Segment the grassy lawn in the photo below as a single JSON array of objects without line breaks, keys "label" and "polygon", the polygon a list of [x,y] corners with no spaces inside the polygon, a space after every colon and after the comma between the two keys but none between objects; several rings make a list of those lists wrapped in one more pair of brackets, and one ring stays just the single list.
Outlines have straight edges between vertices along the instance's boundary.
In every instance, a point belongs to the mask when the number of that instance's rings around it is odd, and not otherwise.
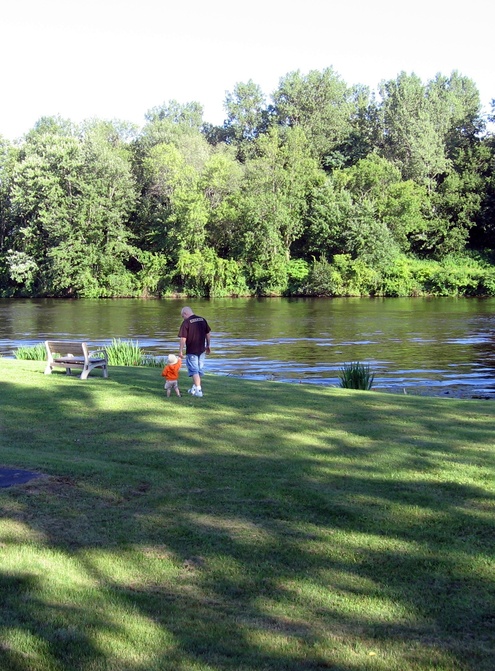
[{"label": "grassy lawn", "polygon": [[[495,402],[418,397],[205,376],[203,398],[165,398],[159,369],[111,367],[108,381],[95,371],[86,382],[57,371],[44,377],[44,363],[1,359],[0,364],[0,465],[33,470],[45,475],[25,485],[0,489],[0,573],[2,604],[0,611],[0,670],[6,671],[295,671],[330,669],[337,671],[493,671],[495,656],[495,517],[494,438]],[[187,390],[187,375],[181,374],[181,389]]]}]

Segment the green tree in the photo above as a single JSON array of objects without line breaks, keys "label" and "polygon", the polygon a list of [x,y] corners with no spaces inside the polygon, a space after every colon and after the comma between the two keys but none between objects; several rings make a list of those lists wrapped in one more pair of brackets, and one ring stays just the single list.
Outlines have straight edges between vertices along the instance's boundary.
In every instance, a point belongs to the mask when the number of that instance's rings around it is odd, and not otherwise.
[{"label": "green tree", "polygon": [[352,90],[331,67],[321,71],[312,70],[305,77],[298,71],[289,73],[281,79],[278,89],[273,94],[273,116],[280,125],[285,126],[302,128],[315,157],[320,161],[321,165],[333,167],[342,163],[342,157],[339,149],[350,137],[352,130],[352,118],[356,113],[357,101]]},{"label": "green tree", "polygon": [[428,225],[424,210],[426,191],[411,180],[403,181],[397,167],[377,154],[371,154],[366,158],[359,161],[353,166],[342,170],[335,170],[325,183],[313,190],[302,250],[306,257],[324,257],[328,259],[337,254],[348,254],[353,259],[361,258],[367,263],[382,266],[390,261],[400,250],[408,252],[416,237],[423,235]]},{"label": "green tree", "polygon": [[244,167],[235,157],[234,151],[222,144],[210,157],[202,170],[200,178],[200,188],[207,200],[209,213],[207,228],[207,245],[214,249],[219,256],[225,258],[233,258],[233,241],[235,236],[238,217],[237,214],[236,199],[241,188],[244,176]]},{"label": "green tree", "polygon": [[[86,137],[84,141],[63,135],[35,134],[24,146],[13,174],[12,205],[16,223],[13,251],[23,252],[25,261],[36,265],[39,273],[33,283],[34,290],[41,294],[64,295],[112,295],[120,293],[124,287],[118,279],[126,276],[125,264],[132,252],[126,223],[136,196],[129,164],[116,149],[101,141],[97,134]],[[129,276],[124,283],[126,289],[130,289]]]},{"label": "green tree", "polygon": [[154,229],[151,233],[154,239],[155,247],[177,260],[180,249],[184,249],[192,252],[203,248],[206,235],[206,224],[208,220],[208,206],[206,198],[200,188],[200,173],[188,164],[179,149],[170,144],[160,144],[151,149],[144,163],[148,183],[149,195],[155,202],[155,214]]},{"label": "green tree", "polygon": [[402,72],[396,79],[381,83],[380,90],[382,100],[381,111],[383,116],[384,136],[384,156],[398,166],[404,179],[412,179],[428,188],[430,192],[435,188],[437,177],[448,172],[451,164],[446,154],[445,131],[440,125],[432,107],[429,103],[426,89],[418,76]]},{"label": "green tree", "polygon": [[258,293],[280,292],[288,285],[287,264],[291,257],[293,245],[302,234],[307,210],[309,194],[315,183],[322,181],[324,176],[311,152],[301,128],[283,129],[274,127],[256,140],[256,158],[249,159],[245,165],[245,177],[236,204],[238,217],[233,244],[235,256],[246,263],[250,283]]},{"label": "green tree", "polygon": [[188,127],[192,129],[200,130],[203,124],[203,108],[201,104],[195,101],[190,102],[183,104],[173,99],[161,105],[152,108],[146,112],[145,119],[149,122],[153,122],[166,120],[172,123]]},{"label": "green tree", "polygon": [[371,154],[348,169],[334,172],[335,182],[350,192],[355,204],[364,203],[371,204],[377,220],[384,224],[391,234],[395,244],[399,246],[402,251],[408,252],[417,236],[422,236],[428,227],[429,201],[425,188],[419,185],[412,180],[402,180],[398,167],[376,154]]},{"label": "green tree", "polygon": [[246,83],[237,83],[233,91],[227,93],[224,104],[227,115],[224,125],[224,141],[237,147],[239,159],[245,160],[253,150],[253,141],[266,129],[267,113],[265,96],[260,87],[251,80]]},{"label": "green tree", "polygon": [[16,148],[8,141],[0,136],[0,255],[4,252],[9,245],[12,232],[12,226],[11,189],[12,175],[17,158],[18,152]]},{"label": "green tree", "polygon": [[241,227],[244,243],[250,240],[248,247],[256,246],[257,251],[244,249],[244,258],[252,258],[253,254],[266,262],[279,255],[289,261],[293,243],[302,235],[308,202],[308,194],[315,184],[323,181],[324,177],[311,153],[303,131],[299,128],[287,129],[283,131],[275,127],[259,138],[256,144],[257,157],[247,161],[240,206],[242,222]]},{"label": "green tree", "polygon": [[468,149],[478,142],[485,129],[485,123],[482,113],[480,97],[476,84],[469,78],[461,75],[455,70],[449,77],[438,74],[434,79],[428,82],[425,88],[425,92],[431,112],[432,118],[436,120],[436,124],[441,135],[444,139],[447,157],[455,162],[460,150]]}]

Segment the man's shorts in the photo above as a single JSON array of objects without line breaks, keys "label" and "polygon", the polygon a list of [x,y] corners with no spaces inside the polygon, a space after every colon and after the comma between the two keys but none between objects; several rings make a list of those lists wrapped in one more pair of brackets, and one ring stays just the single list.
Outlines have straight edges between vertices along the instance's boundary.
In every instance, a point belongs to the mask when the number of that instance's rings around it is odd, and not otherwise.
[{"label": "man's shorts", "polygon": [[206,354],[202,353],[201,355],[189,354],[186,355],[186,364],[188,372],[189,378],[196,374],[201,376],[203,373],[206,358]]},{"label": "man's shorts", "polygon": [[165,383],[164,388],[167,390],[172,390],[177,388],[178,386],[178,381],[176,380],[170,380]]}]

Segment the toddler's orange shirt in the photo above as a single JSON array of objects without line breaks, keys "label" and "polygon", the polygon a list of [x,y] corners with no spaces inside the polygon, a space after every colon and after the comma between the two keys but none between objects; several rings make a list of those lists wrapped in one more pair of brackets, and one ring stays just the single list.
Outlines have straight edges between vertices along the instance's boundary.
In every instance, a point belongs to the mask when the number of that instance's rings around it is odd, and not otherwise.
[{"label": "toddler's orange shirt", "polygon": [[178,380],[179,375],[179,371],[183,362],[180,358],[176,364],[167,364],[164,368],[162,372],[162,376],[166,378],[167,380],[172,381]]}]

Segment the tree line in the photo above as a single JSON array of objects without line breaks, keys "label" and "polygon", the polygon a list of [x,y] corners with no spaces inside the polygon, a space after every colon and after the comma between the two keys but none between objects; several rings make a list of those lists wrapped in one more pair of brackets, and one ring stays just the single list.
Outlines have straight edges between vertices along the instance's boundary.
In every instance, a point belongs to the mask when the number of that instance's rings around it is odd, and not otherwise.
[{"label": "tree line", "polygon": [[485,124],[495,118],[483,117],[478,89],[472,80],[456,72],[424,82],[414,74],[401,73],[393,80],[382,82],[376,93],[363,86],[348,86],[331,67],[322,71],[288,73],[268,100],[255,82],[238,83],[225,99],[226,120],[220,127],[204,122],[201,104],[171,101],[148,111],[141,130],[128,122],[91,120],[78,125],[58,117],[44,117],[15,144],[0,137],[0,296],[96,297],[189,295],[195,296],[276,295],[337,296],[358,295],[495,295],[495,140]]}]

